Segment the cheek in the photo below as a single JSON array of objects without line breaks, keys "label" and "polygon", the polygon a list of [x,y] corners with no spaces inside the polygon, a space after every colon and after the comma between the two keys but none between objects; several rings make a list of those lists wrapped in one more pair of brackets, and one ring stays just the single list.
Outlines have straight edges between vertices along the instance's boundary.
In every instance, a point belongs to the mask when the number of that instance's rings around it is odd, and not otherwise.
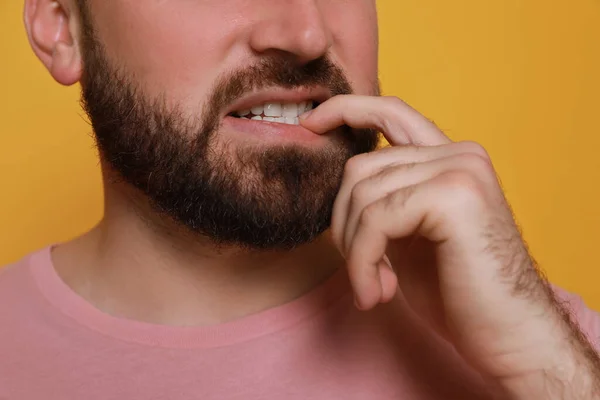
[{"label": "cheek", "polygon": [[[151,96],[166,94],[170,100],[191,104],[201,99],[219,72],[219,66],[227,54],[228,46],[235,41],[234,23],[224,24],[222,18],[215,18],[215,15],[224,15],[220,9],[225,2],[210,2],[210,12],[202,9],[208,6],[202,2],[191,1],[169,2],[149,2],[152,4],[141,8],[138,1],[108,1],[100,0],[94,10],[94,18],[100,41],[104,44],[108,56],[112,63],[122,68]],[[229,12],[229,19],[236,17]]]},{"label": "cheek", "polygon": [[356,93],[371,95],[378,81],[378,29],[376,8],[373,0],[335,0],[330,2],[340,5],[333,11],[333,6],[327,8],[327,21],[334,37],[334,45],[332,51],[334,57],[342,66],[351,80]]},{"label": "cheek", "polygon": [[[99,40],[103,43],[110,61],[125,70],[144,90],[150,97],[166,93],[168,101],[175,101],[186,108],[197,108],[204,99],[216,78],[222,74],[224,65],[236,63],[240,52],[232,50],[250,29],[252,22],[245,17],[251,12],[252,3],[244,0],[216,1],[153,1],[141,8],[138,0],[122,0],[116,1],[92,0],[92,9]],[[346,71],[356,92],[360,94],[372,94],[372,89],[377,81],[377,20],[375,0],[324,0],[319,3],[325,23],[333,38],[332,56]]]}]

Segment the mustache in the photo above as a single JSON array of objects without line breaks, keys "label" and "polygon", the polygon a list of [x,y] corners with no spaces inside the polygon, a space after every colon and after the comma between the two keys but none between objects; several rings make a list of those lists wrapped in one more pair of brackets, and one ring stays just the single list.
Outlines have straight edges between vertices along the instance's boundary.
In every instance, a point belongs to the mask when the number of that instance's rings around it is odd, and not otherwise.
[{"label": "mustache", "polygon": [[212,90],[212,94],[208,102],[207,111],[211,114],[206,116],[209,120],[218,116],[218,112],[246,94],[251,92],[276,86],[288,89],[319,87],[327,88],[333,96],[353,93],[352,87],[343,69],[335,63],[326,55],[304,64],[299,64],[288,58],[278,57],[267,57],[248,67],[233,72],[227,73],[218,79]]}]

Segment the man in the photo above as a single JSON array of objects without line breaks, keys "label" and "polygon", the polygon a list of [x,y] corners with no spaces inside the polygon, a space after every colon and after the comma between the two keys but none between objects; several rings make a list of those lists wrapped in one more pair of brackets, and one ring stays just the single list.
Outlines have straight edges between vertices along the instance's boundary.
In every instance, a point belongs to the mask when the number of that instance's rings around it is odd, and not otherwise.
[{"label": "man", "polygon": [[[91,120],[100,153],[105,189],[105,217],[95,229],[75,240],[34,253],[0,273],[0,398],[17,399],[600,399],[600,360],[594,348],[600,335],[600,317],[572,296],[551,289],[528,253],[485,151],[475,143],[453,143],[433,124],[398,99],[377,96],[377,24],[375,0],[233,0],[229,1],[25,0],[25,22],[33,50],[58,82],[67,86],[81,81],[83,104]],[[393,146],[376,151],[380,131]]]}]

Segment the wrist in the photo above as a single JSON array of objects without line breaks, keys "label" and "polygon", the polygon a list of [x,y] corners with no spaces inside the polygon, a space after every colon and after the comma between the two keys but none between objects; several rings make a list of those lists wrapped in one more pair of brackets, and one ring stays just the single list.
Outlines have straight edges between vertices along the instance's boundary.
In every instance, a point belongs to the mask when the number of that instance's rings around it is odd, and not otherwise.
[{"label": "wrist", "polygon": [[531,374],[503,381],[500,386],[505,394],[507,399],[516,400],[534,399],[541,400],[600,400],[600,393],[597,378],[598,373],[588,369],[580,368],[579,372],[572,374],[565,374],[564,371],[550,370],[539,371]]},{"label": "wrist", "polygon": [[578,328],[570,324],[570,336],[558,346],[548,349],[545,358],[547,364],[538,369],[512,376],[505,377],[498,380],[500,386],[507,394],[509,399],[579,400],[600,400],[600,358]]}]

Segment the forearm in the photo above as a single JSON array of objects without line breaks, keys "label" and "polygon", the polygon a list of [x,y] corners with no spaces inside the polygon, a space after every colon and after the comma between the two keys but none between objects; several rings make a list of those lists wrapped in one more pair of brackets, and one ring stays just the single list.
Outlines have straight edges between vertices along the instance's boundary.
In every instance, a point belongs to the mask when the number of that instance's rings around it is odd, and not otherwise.
[{"label": "forearm", "polygon": [[506,391],[508,399],[516,400],[600,400],[600,356],[576,325],[570,319],[567,313],[557,306],[564,317],[564,339],[561,345],[551,349],[546,349],[552,356],[547,368],[524,375],[503,380],[501,384]]}]

